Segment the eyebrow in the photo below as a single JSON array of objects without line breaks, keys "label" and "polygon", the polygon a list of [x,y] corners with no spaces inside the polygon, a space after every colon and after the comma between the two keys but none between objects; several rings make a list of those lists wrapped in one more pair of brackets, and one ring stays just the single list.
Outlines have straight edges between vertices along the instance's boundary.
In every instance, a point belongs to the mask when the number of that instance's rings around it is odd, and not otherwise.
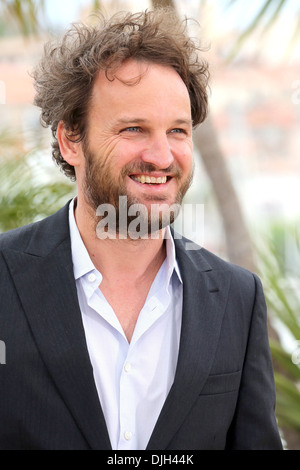
[{"label": "eyebrow", "polygon": [[[149,120],[142,118],[137,118],[131,117],[133,118],[128,117],[125,118],[121,118],[116,121],[116,124],[123,124],[125,125],[134,123],[139,124],[145,124],[149,123]],[[183,118],[179,118],[173,121],[174,126],[175,125],[185,125],[192,126],[193,122],[192,119],[188,118],[187,119]]]}]

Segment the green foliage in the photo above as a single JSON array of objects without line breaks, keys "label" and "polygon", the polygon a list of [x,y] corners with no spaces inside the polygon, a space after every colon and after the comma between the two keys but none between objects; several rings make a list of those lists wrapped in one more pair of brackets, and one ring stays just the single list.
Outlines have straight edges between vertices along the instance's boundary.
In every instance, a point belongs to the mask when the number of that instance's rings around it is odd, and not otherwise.
[{"label": "green foliage", "polygon": [[[275,367],[275,379],[277,398],[276,414],[280,426],[293,429],[295,431],[299,432],[299,444],[300,442],[300,309],[299,280],[289,276],[283,269],[282,264],[279,260],[282,259],[277,244],[270,242],[268,248],[259,254],[262,261],[261,276],[263,281],[266,299],[271,320],[278,332],[279,340],[270,339],[270,343],[271,351]],[[286,339],[284,342],[282,334],[284,332]],[[290,346],[287,351],[287,341]]]},{"label": "green foliage", "polygon": [[[242,32],[229,53],[228,60],[231,61],[241,49],[244,44],[252,35],[256,31],[261,27],[261,38],[268,33],[280,16],[284,12],[285,8],[291,4],[291,0],[261,0],[259,9],[256,14],[250,18],[248,25],[244,27]],[[290,45],[293,47],[299,35],[300,29],[300,13],[296,17],[297,22],[295,27],[291,29],[291,36]],[[242,0],[229,0],[228,7],[229,8]]]},{"label": "green foliage", "polygon": [[[31,34],[38,34],[42,28],[42,23],[47,23],[47,18],[45,18],[45,0],[0,0],[0,35],[7,35],[19,32],[25,37]],[[91,11],[101,11],[102,7],[102,3],[101,0],[90,0],[90,7]]]},{"label": "green foliage", "polygon": [[22,33],[25,37],[31,33],[37,33],[39,29],[39,13],[44,12],[44,0],[0,0],[0,12],[2,17],[9,21],[11,20],[16,23],[17,27]]},{"label": "green foliage", "polygon": [[[0,156],[0,231],[6,231],[29,223],[40,219],[55,212],[69,199],[74,196],[75,186],[61,175],[55,165],[47,167],[43,161],[47,159],[41,150],[32,151],[21,157],[18,156],[19,150],[15,147],[9,147],[9,137],[3,135],[0,138],[1,146],[3,150]],[[10,153],[9,157],[4,158],[2,153],[9,154],[5,149],[6,144],[10,149]]]}]

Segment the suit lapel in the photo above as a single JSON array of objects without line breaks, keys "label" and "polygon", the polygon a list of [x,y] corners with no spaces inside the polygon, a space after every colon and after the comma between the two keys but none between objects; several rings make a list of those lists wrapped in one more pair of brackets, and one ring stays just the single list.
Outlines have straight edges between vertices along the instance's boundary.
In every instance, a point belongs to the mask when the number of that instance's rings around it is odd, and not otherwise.
[{"label": "suit lapel", "polygon": [[[92,367],[89,359],[73,273],[67,218],[65,213],[64,222],[64,236],[55,234],[58,216],[52,216],[52,219],[43,221],[40,231],[34,234],[31,240],[29,249],[25,252],[6,250],[5,257],[14,283],[40,353],[48,370],[86,440],[93,449],[111,449],[106,426],[94,382]],[[41,245],[40,240],[46,242]]]},{"label": "suit lapel", "polygon": [[201,391],[210,371],[217,346],[230,283],[230,276],[224,276],[224,271],[213,270],[201,255],[201,250],[197,253],[193,251],[193,255],[184,249],[183,241],[177,240],[176,245],[177,257],[183,281],[183,302],[182,325],[178,361],[174,382],[162,410],[149,442],[147,449],[166,449],[173,436],[177,432]]}]

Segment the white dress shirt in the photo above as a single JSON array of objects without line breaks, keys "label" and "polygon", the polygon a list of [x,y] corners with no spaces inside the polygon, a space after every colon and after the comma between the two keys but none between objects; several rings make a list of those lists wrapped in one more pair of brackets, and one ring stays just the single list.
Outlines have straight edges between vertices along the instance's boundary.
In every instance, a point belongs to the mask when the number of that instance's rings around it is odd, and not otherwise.
[{"label": "white dress shirt", "polygon": [[79,233],[74,216],[74,201],[71,201],[69,215],[70,233],[74,275],[90,359],[92,364],[95,382],[113,450],[142,450],[146,447],[166,398],[173,382],[177,363],[181,325],[182,307],[182,282],[175,256],[175,247],[171,234],[166,241],[166,257],[152,284],[145,303],[139,315],[132,338],[129,343],[114,311],[101,292],[102,274],[95,269]]}]

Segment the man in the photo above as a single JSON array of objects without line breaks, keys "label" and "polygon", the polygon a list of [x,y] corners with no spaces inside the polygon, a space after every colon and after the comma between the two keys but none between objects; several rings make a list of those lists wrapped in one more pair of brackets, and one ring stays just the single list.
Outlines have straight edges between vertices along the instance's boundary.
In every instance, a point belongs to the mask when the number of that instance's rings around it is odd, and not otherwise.
[{"label": "man", "polygon": [[170,11],[163,11],[118,15],[95,26],[74,25],[58,44],[48,46],[34,75],[37,92],[35,103],[41,107],[43,124],[51,126],[54,138],[52,155],[67,175],[77,181],[77,197],[54,215],[42,221],[1,235],[1,298],[0,333],[6,347],[6,364],[0,367],[0,449],[114,449],[118,450],[281,449],[281,443],[274,414],[275,395],[266,324],[266,309],[261,285],[256,275],[221,260],[204,249],[188,250],[185,239],[176,238],[168,225],[191,182],[193,169],[192,148],[192,129],[206,118],[208,69],[181,23],[176,22]]}]

